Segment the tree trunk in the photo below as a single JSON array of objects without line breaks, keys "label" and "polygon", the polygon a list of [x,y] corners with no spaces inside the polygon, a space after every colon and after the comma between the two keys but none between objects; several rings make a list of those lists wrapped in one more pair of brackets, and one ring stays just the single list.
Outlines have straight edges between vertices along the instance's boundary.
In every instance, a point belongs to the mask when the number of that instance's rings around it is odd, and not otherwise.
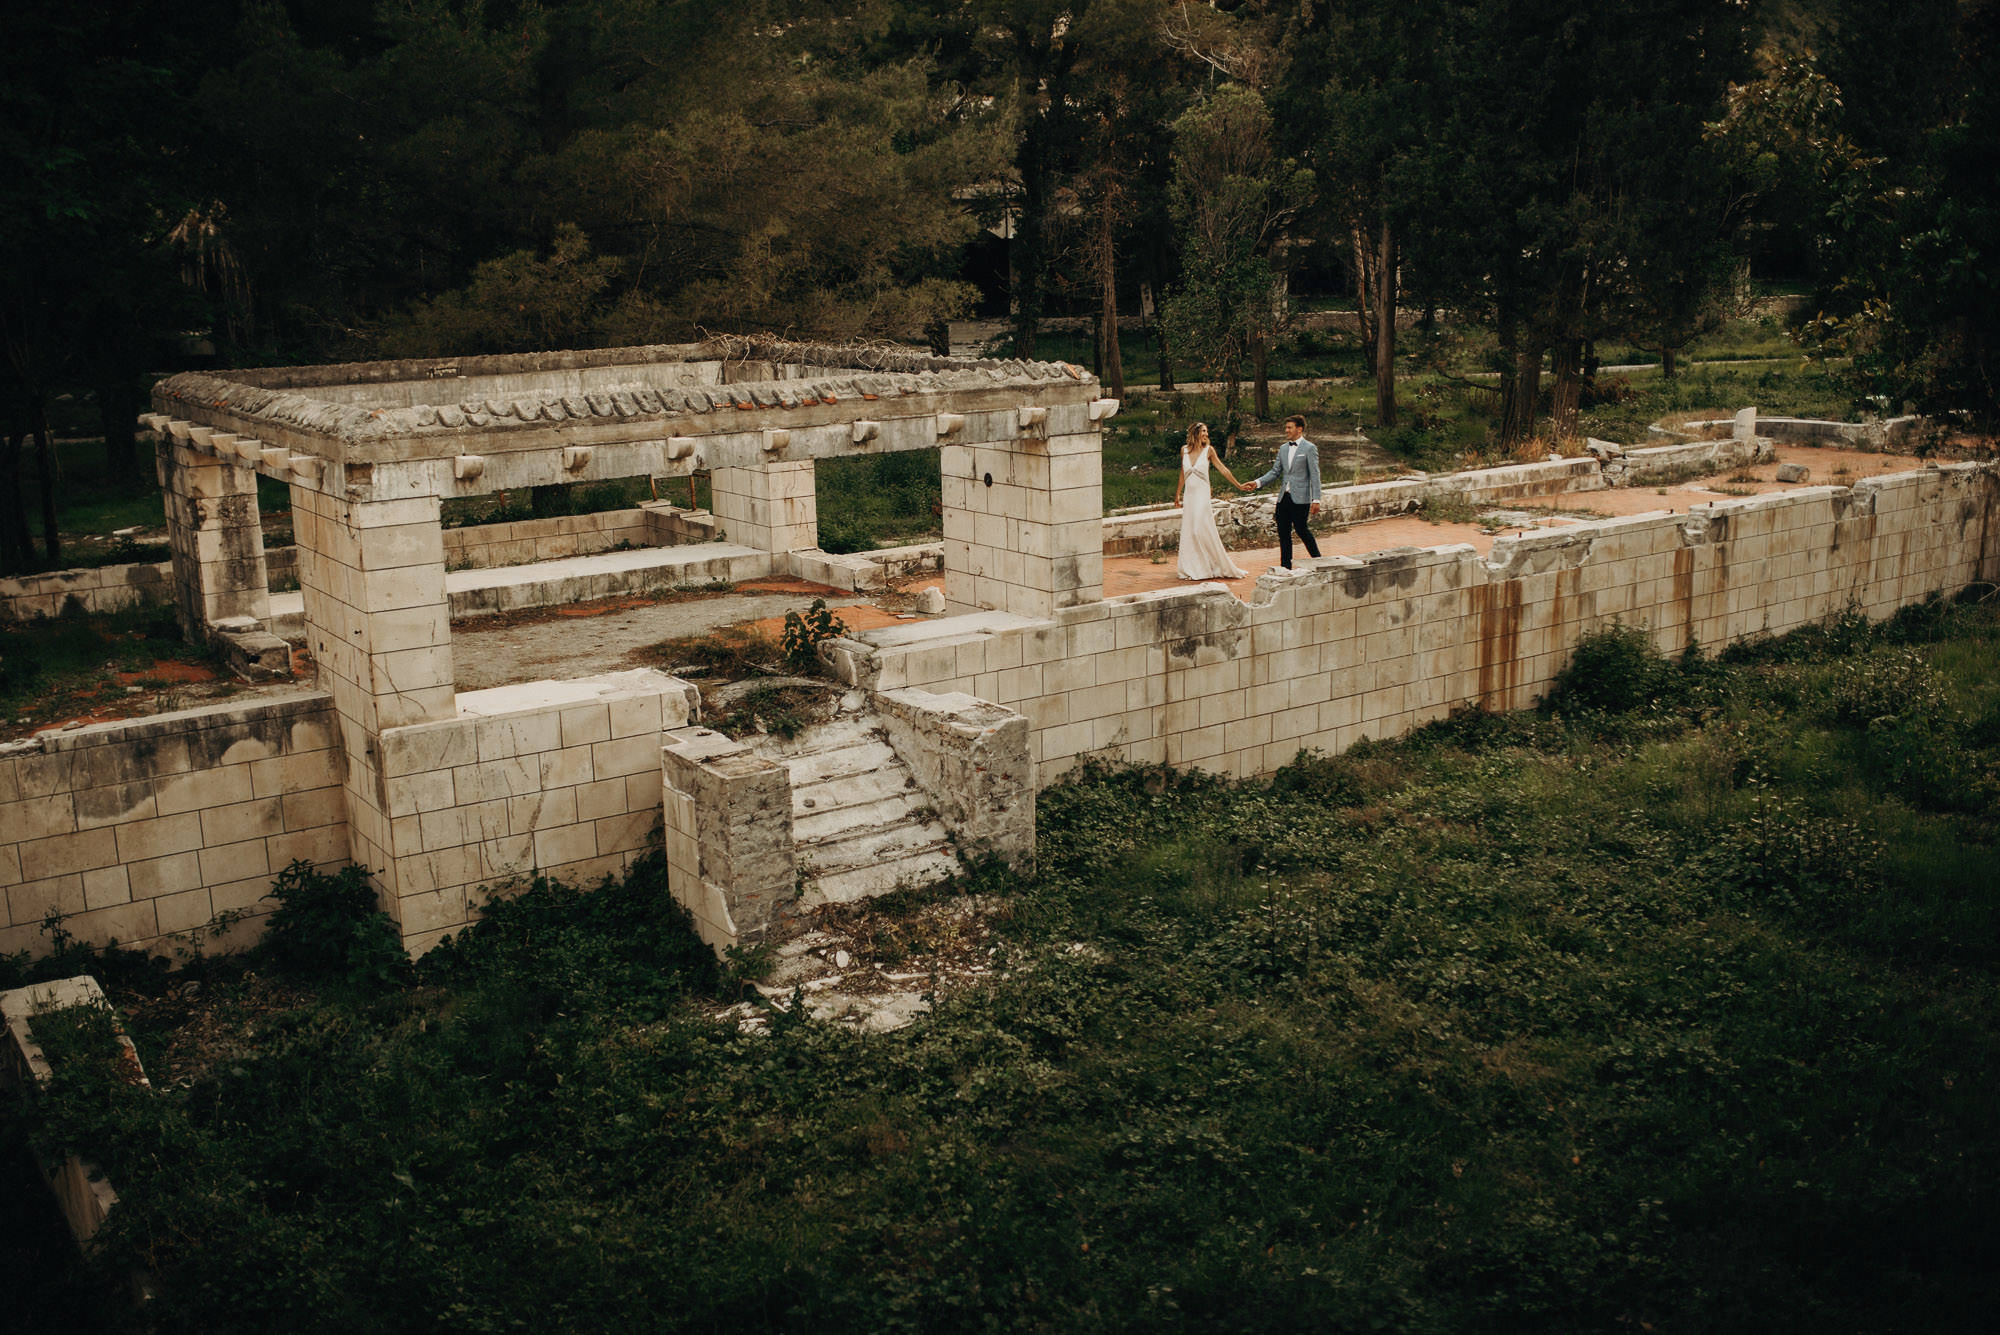
[{"label": "tree trunk", "polygon": [[1040,281],[1045,262],[1044,227],[1049,186],[1043,167],[1044,152],[1040,127],[1031,124],[1021,144],[1019,167],[1022,183],[1020,205],[1015,215],[1010,293],[1014,326],[1014,357],[1033,361],[1039,322],[1041,289]]},{"label": "tree trunk", "polygon": [[1666,379],[1673,379],[1677,374],[1677,350],[1669,346],[1662,346],[1661,350],[1662,364],[1662,376]]},{"label": "tree trunk", "polygon": [[1361,228],[1356,226],[1349,230],[1355,270],[1355,299],[1359,334],[1364,366],[1368,374],[1373,375],[1376,369],[1377,337],[1375,320],[1372,310],[1375,297],[1372,267],[1372,248]]},{"label": "tree trunk", "polygon": [[1159,388],[1163,391],[1173,391],[1176,386],[1165,324],[1155,321],[1154,331],[1157,341],[1159,368]]},{"label": "tree trunk", "polygon": [[1119,337],[1112,207],[1108,194],[1101,207],[1099,264],[1102,287],[1100,326],[1100,341],[1102,366],[1099,373],[1110,397],[1122,399],[1124,395],[1122,356]]},{"label": "tree trunk", "polygon": [[1552,368],[1554,376],[1551,423],[1553,439],[1560,445],[1574,440],[1578,433],[1581,383],[1582,340],[1574,335],[1556,339],[1552,352]]},{"label": "tree trunk", "polygon": [[1389,221],[1384,217],[1380,225],[1380,245],[1377,264],[1375,369],[1377,417],[1379,427],[1394,427],[1397,422],[1394,358],[1396,325],[1397,275],[1394,240]]},{"label": "tree trunk", "polygon": [[22,448],[23,435],[10,426],[0,436],[0,568],[10,573],[28,573],[35,564],[31,536],[26,513],[24,489],[21,484]]},{"label": "tree trunk", "polygon": [[123,366],[116,366],[101,374],[95,387],[104,442],[103,464],[106,480],[119,486],[137,478],[140,471],[137,444],[136,416],[140,400],[135,388],[135,377],[125,376]]},{"label": "tree trunk", "polygon": [[1507,364],[1502,371],[1502,396],[1499,444],[1511,448],[1532,436],[1538,404],[1541,361],[1541,348],[1532,333],[1524,333],[1517,318],[1504,315],[1500,322],[1500,347]]},{"label": "tree trunk", "polygon": [[1268,340],[1260,333],[1253,336],[1251,349],[1253,362],[1253,413],[1260,420],[1268,420],[1270,416],[1270,402],[1268,372]]},{"label": "tree trunk", "polygon": [[38,478],[43,526],[43,540],[47,561],[52,568],[60,568],[61,547],[55,496],[56,463],[51,433],[47,421],[45,405],[37,404],[35,412],[35,435],[37,447]]}]

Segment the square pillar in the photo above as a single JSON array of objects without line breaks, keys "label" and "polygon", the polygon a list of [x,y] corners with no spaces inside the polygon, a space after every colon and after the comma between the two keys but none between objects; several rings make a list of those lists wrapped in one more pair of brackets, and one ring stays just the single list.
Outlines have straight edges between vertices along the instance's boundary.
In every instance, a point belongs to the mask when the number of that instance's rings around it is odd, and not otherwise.
[{"label": "square pillar", "polygon": [[178,619],[188,640],[205,644],[217,622],[246,616],[265,626],[270,619],[268,582],[255,473],[249,468],[195,448],[188,443],[163,434],[155,445],[158,475],[163,488]]},{"label": "square pillar", "polygon": [[[1087,432],[1043,437],[1022,433],[982,442],[948,443],[942,447],[945,595],[948,612],[994,610],[1044,619],[1060,608],[1100,601],[1103,587],[1101,436],[1093,422]],[[1010,414],[981,414],[972,421],[1005,427],[1013,421]]]},{"label": "square pillar", "polygon": [[793,840],[790,775],[788,769],[709,729],[687,728],[666,732],[661,755],[663,789],[663,830],[670,892],[693,916],[698,935],[720,955],[731,947],[759,943],[797,893],[797,870]]},{"label": "square pillar", "polygon": [[387,729],[457,717],[439,497],[353,502],[297,485],[292,494],[307,647],[317,666],[320,684],[332,697],[347,758],[346,790],[351,857],[373,871],[392,915],[400,902],[394,841],[391,836],[380,756],[380,735]]},{"label": "square pillar", "polygon": [[810,459],[744,468],[715,468],[711,474],[712,513],[724,529],[727,541],[774,553],[816,549],[818,544],[814,463]]}]

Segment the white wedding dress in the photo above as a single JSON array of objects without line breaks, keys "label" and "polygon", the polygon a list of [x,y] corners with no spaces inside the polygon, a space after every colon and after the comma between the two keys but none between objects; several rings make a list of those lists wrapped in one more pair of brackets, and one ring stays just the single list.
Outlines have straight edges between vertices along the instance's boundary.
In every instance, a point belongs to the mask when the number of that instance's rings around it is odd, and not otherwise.
[{"label": "white wedding dress", "polygon": [[1182,496],[1182,518],[1177,567],[1179,577],[1186,580],[1240,579],[1247,574],[1233,563],[1219,536],[1213,512],[1210,478],[1209,448],[1205,447],[1192,453],[1182,450],[1183,489]]}]

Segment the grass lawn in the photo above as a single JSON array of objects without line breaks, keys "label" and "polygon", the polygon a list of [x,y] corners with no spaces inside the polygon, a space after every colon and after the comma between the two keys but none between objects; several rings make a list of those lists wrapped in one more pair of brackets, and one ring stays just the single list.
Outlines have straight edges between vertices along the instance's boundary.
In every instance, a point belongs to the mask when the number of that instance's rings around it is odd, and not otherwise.
[{"label": "grass lawn", "polygon": [[[151,1327],[173,1331],[588,1330],[1981,1330],[2000,1294],[1992,1197],[2000,1185],[2000,611],[1989,605],[1921,609],[1882,629],[1848,619],[1713,660],[1659,661],[1624,631],[1586,642],[1552,712],[1467,717],[1245,784],[1157,769],[1093,769],[1042,794],[1038,880],[985,870],[963,888],[990,897],[1002,942],[993,982],[952,996],[915,1027],[877,1038],[804,1021],[751,1037],[709,1017],[732,989],[671,908],[657,863],[590,895],[545,888],[497,912],[405,981],[329,978],[276,997],[277,958],[202,966],[197,995],[127,959],[98,962],[151,1062],[197,1022],[223,1055],[186,1083],[140,1092],[78,1064],[36,1122],[13,1113],[7,1135],[91,1148],[122,1195],[98,1262],[110,1276],[143,1262],[156,1279]],[[307,918],[296,931],[346,961],[340,920]],[[40,1289],[13,1300],[34,1321]]]}]

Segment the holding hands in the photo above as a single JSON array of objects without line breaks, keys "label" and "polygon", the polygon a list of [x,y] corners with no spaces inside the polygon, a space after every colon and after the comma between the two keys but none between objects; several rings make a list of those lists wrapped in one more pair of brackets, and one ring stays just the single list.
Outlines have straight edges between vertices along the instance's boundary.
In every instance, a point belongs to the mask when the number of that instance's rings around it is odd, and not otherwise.
[{"label": "holding hands", "polygon": [[1256,482],[1252,481],[1240,481],[1235,484],[1241,491],[1250,492],[1257,490],[1258,486]]}]

